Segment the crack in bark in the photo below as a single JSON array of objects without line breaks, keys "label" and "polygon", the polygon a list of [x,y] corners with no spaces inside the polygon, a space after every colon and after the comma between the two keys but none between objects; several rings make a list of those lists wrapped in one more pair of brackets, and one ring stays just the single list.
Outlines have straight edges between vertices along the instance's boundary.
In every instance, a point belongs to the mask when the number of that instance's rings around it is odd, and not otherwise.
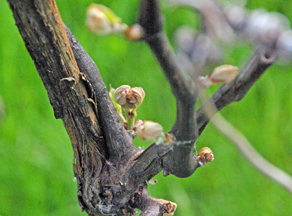
[{"label": "crack in bark", "polygon": [[[194,155],[195,149],[194,144],[199,135],[198,128],[202,131],[209,120],[204,114],[206,105],[195,113],[195,106],[198,93],[197,84],[187,76],[180,67],[172,50],[163,32],[162,17],[158,0],[141,0],[139,24],[145,29],[144,40],[150,47],[157,59],[170,85],[177,102],[177,116],[176,121],[170,132],[177,139],[169,145],[159,145],[153,144],[144,151],[134,146],[133,139],[125,129],[109,96],[105,85],[94,62],[79,43],[77,39],[63,23],[54,0],[43,1],[39,0],[7,0],[13,13],[16,24],[46,89],[56,117],[62,119],[71,141],[74,153],[73,171],[77,181],[77,198],[82,211],[86,211],[90,215],[110,214],[115,215],[135,215],[134,207],[142,210],[141,216],[156,216],[174,212],[176,205],[170,202],[152,198],[148,195],[146,181],[150,179],[164,169],[164,175],[173,174],[179,177],[189,177],[199,166],[198,157]],[[256,53],[234,82],[224,85],[214,94],[210,100],[219,110],[231,102],[241,99],[259,77],[276,59],[273,52],[266,52]],[[266,59],[268,53],[273,54]]]}]

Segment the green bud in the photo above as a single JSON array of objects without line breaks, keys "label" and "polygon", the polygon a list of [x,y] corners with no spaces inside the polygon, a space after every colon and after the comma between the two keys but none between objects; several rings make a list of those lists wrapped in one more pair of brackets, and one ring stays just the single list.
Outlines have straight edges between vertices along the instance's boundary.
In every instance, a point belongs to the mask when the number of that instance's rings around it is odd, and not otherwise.
[{"label": "green bud", "polygon": [[86,25],[90,31],[96,34],[101,35],[106,35],[114,33],[124,32],[128,27],[126,24],[122,23],[121,18],[116,15],[112,10],[100,4],[96,4],[92,3],[87,9],[87,14]]}]

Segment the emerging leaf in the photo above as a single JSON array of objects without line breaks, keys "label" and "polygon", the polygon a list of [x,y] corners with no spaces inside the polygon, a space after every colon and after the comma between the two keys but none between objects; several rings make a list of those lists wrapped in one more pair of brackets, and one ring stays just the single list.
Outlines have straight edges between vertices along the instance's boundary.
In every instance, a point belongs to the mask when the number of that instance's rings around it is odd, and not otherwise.
[{"label": "emerging leaf", "polygon": [[127,25],[122,23],[121,18],[116,15],[112,10],[100,4],[96,4],[92,3],[87,9],[87,14],[86,25],[90,31],[91,31],[96,34],[101,35],[106,35],[114,33],[124,32],[128,27]]}]

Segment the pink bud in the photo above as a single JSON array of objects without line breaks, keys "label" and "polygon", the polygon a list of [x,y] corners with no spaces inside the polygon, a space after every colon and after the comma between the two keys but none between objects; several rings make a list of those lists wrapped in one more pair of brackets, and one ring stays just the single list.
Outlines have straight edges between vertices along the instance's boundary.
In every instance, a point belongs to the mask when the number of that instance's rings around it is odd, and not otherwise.
[{"label": "pink bud", "polygon": [[120,86],[122,87],[117,88],[114,96],[117,103],[121,105],[123,108],[127,110],[136,108],[140,106],[144,99],[145,95],[145,93],[142,87],[137,87],[131,88],[131,87],[127,85]]},{"label": "pink bud", "polygon": [[135,24],[131,26],[125,31],[125,38],[129,40],[133,40],[135,41],[141,39],[143,35],[143,31],[142,27],[138,24]]},{"label": "pink bud", "polygon": [[238,69],[237,67],[230,65],[221,65],[223,66],[216,67],[210,75],[203,77],[204,76],[200,76],[198,79],[199,84],[204,88],[207,88],[213,85],[215,85],[221,83],[227,83],[233,80],[235,77],[237,73]]},{"label": "pink bud", "polygon": [[143,123],[143,121],[139,119],[139,120],[136,121],[134,125],[134,127],[138,127],[142,125]]},{"label": "pink bud", "polygon": [[133,104],[136,104],[134,105],[138,107],[139,106],[140,106],[144,99],[145,95],[145,93],[142,87],[136,87],[132,88],[132,96],[133,97],[129,98],[129,102]]},{"label": "pink bud", "polygon": [[237,67],[230,65],[221,65],[223,66],[216,67],[213,71],[208,77],[213,83],[226,83],[232,81],[235,77],[237,73],[238,69]]},{"label": "pink bud", "polygon": [[118,87],[115,92],[114,97],[115,101],[122,106],[126,104],[127,103],[126,96],[131,88],[129,85],[123,85],[119,87]]}]

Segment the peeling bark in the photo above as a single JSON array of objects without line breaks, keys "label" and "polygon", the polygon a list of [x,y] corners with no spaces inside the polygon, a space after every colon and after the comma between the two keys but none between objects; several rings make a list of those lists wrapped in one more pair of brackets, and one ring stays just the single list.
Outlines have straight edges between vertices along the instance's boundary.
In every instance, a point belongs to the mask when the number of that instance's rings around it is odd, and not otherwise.
[{"label": "peeling bark", "polygon": [[[137,149],[134,145],[133,138],[121,122],[96,65],[79,43],[77,39],[63,23],[54,0],[22,0],[7,0],[13,13],[14,19],[28,51],[35,64],[37,70],[47,91],[56,118],[61,118],[71,141],[74,153],[73,171],[77,181],[77,196],[80,207],[90,215],[102,215],[106,214],[135,216],[135,207],[142,210],[141,216],[159,216],[165,213],[173,214],[177,204],[164,200],[151,198],[148,194],[146,182],[164,169],[164,175],[172,174],[179,177],[187,177],[193,174],[195,170],[203,165],[200,161],[200,157],[194,155],[195,149],[194,145],[199,135],[209,120],[204,114],[203,108],[195,112],[195,108],[198,91],[196,83],[186,76],[178,64],[175,55],[169,45],[163,31],[162,18],[158,0],[142,0],[139,22],[145,33],[143,40],[147,43],[156,57],[170,85],[177,102],[177,115],[176,122],[169,133],[173,139],[170,145],[161,145],[153,144],[145,150]],[[265,70],[274,62],[274,58],[256,54],[240,75],[231,83],[223,86],[210,98],[219,110],[231,102],[241,99],[248,90]]]}]

